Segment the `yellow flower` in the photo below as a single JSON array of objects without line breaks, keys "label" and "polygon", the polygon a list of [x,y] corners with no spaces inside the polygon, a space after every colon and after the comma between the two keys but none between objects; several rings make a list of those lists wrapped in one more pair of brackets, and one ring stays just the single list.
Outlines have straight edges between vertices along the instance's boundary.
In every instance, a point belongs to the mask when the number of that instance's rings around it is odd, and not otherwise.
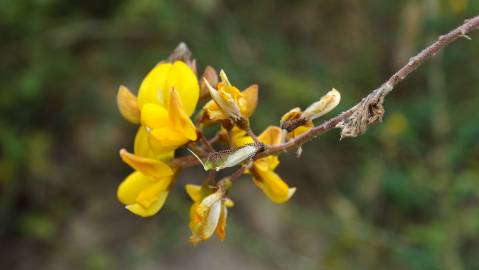
[{"label": "yellow flower", "polygon": [[146,103],[151,103],[163,106],[164,108],[168,108],[169,98],[171,87],[177,90],[180,97],[184,112],[189,116],[194,112],[199,96],[199,85],[195,74],[188,65],[181,61],[177,61],[172,64],[170,63],[160,63],[146,76],[141,84],[138,94],[138,105],[141,110]]},{"label": "yellow flower", "polygon": [[[182,108],[182,104],[176,89],[172,88],[169,95],[168,108],[152,103],[146,103],[141,110],[141,123],[151,137],[142,143],[148,143],[150,147],[154,152],[164,154],[172,151],[190,140],[193,141],[197,139],[196,128],[186,113]],[[140,130],[139,132],[145,132]]]},{"label": "yellow flower", "polygon": [[[277,156],[271,155],[254,161],[253,165],[249,171],[253,177],[254,182],[265,194],[269,199],[276,203],[282,203],[288,201],[294,193],[296,189],[288,186],[274,171],[279,164],[279,160]],[[263,143],[270,146],[280,144],[281,142],[281,128],[274,126],[270,126],[257,137]],[[240,129],[235,126],[232,130],[232,141],[237,147],[251,142],[254,140],[247,135],[246,131]]]},{"label": "yellow flower", "polygon": [[137,156],[127,152],[123,148],[120,152],[121,158],[128,164],[136,170],[125,179],[120,185],[117,191],[117,196],[120,201],[125,204],[127,209],[133,213],[143,217],[148,217],[154,215],[162,208],[167,197],[169,188],[173,180],[174,172],[168,165],[160,161]]},{"label": "yellow flower", "polygon": [[231,84],[223,70],[221,70],[220,75],[221,81],[216,85],[217,89],[213,88],[206,79],[204,81],[210,92],[212,100],[203,107],[207,118],[212,121],[216,121],[225,120],[231,118],[236,121],[242,118],[249,118],[255,110],[257,104],[258,90],[257,85],[252,85],[242,92],[239,91],[236,87]]},{"label": "yellow flower", "polygon": [[192,233],[190,240],[193,244],[195,244],[208,239],[216,232],[217,236],[224,241],[227,216],[227,207],[233,207],[233,202],[226,197],[223,191],[219,190],[213,193],[206,189],[196,185],[186,185],[186,190],[194,202],[190,209],[190,221],[189,226]]},{"label": "yellow flower", "polygon": [[135,154],[156,159],[165,159],[171,157],[175,149],[184,144],[190,140],[196,140],[196,131],[194,126],[189,117],[194,111],[198,101],[199,91],[199,85],[196,76],[189,66],[180,60],[173,63],[160,63],[146,76],[141,85],[137,98],[125,87],[121,86],[118,92],[117,100],[120,111],[125,118],[131,122],[136,123],[141,123],[135,139]]},{"label": "yellow flower", "polygon": [[141,124],[136,136],[134,144],[134,155],[123,149],[120,152],[121,159],[135,169],[120,185],[117,192],[118,199],[133,213],[143,217],[151,216],[157,213],[163,206],[174,177],[174,171],[162,161],[173,157],[175,149],[191,140],[197,140],[196,129],[189,117],[194,111],[198,100],[199,88],[196,76],[189,66],[179,60],[172,63],[160,63],[146,76],[141,85],[136,98],[126,87],[121,86],[118,93],[117,100],[120,111],[125,118],[131,122]]}]

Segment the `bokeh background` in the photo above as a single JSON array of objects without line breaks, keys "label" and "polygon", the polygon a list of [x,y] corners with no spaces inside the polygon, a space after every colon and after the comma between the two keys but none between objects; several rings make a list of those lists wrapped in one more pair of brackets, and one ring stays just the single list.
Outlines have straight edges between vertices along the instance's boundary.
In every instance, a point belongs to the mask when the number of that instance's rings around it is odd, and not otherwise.
[{"label": "bokeh background", "polygon": [[163,211],[153,218],[142,219],[127,212],[116,199],[116,187],[131,170],[119,159],[118,150],[123,147],[131,149],[136,128],[122,119],[116,107],[116,93],[120,83],[136,90],[146,73],[181,41],[188,42],[201,71],[206,64],[225,69],[233,82],[242,89],[253,83],[260,83],[260,104],[253,118],[254,131],[259,132],[270,124],[277,124],[281,115],[295,106],[305,107],[334,86],[341,91],[343,100],[333,114],[350,107],[384,81],[413,55],[438,36],[479,13],[479,0],[410,0],[398,1],[366,0],[237,1],[203,0],[162,1],[146,0],[122,1],[0,0],[0,268],[7,269],[479,269],[479,113],[479,32],[471,33],[472,40],[460,39],[408,77],[387,99],[384,123],[373,127],[362,137],[340,141],[336,129],[307,144],[300,160],[293,153],[282,155],[279,173],[298,191],[288,204],[273,204],[245,177],[238,181],[230,195],[237,205],[230,211],[226,241],[214,239],[193,248],[189,243],[188,216],[189,201],[182,185],[188,182],[201,183],[206,174],[197,168],[183,172]]}]

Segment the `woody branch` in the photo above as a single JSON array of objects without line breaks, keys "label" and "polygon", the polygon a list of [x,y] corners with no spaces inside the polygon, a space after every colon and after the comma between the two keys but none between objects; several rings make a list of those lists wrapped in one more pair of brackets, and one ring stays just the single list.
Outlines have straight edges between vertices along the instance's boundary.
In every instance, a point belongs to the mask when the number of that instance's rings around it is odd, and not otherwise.
[{"label": "woody branch", "polygon": [[[276,155],[298,147],[324,133],[332,129],[337,128],[341,128],[341,138],[350,137],[356,137],[364,133],[370,125],[382,120],[384,112],[383,104],[385,96],[391,92],[397,84],[404,80],[407,76],[449,44],[462,37],[470,39],[466,34],[478,28],[479,26],[479,15],[472,18],[465,20],[463,24],[446,34],[442,35],[433,43],[415,56],[410,58],[407,64],[400,69],[378,88],[374,90],[357,104],[349,109],[334,117],[311,129],[307,132],[291,140],[279,145],[266,147],[264,151],[258,153],[253,157],[256,159],[271,155]],[[174,159],[169,164],[173,166],[188,167],[199,165],[199,161],[193,155]],[[295,125],[302,125],[301,120],[288,126],[288,129],[294,130]]]}]

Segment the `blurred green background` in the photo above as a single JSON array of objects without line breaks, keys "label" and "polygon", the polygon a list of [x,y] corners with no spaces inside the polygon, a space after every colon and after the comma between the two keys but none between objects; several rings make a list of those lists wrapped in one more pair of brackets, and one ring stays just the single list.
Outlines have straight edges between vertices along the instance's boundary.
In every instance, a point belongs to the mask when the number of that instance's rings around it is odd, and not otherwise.
[{"label": "blurred green background", "polygon": [[259,132],[270,124],[277,124],[281,115],[295,106],[305,107],[334,86],[341,91],[343,99],[336,113],[351,106],[384,81],[413,55],[438,36],[479,13],[479,0],[414,0],[394,1],[372,0],[231,1],[209,0],[156,1],[152,0],[120,1],[0,0],[0,268],[5,269],[479,269],[479,113],[479,32],[471,33],[472,41],[460,39],[407,78],[387,99],[384,123],[373,127],[362,137],[340,141],[337,129],[306,145],[302,158],[297,159],[293,153],[281,156],[279,172],[288,183],[299,188],[291,201],[282,205],[273,204],[245,177],[236,184],[230,196],[237,204],[230,212],[225,242],[213,239],[196,247],[189,245],[188,212],[190,202],[183,189],[183,183],[203,181],[205,174],[198,168],[183,172],[163,211],[153,218],[142,219],[127,212],[116,199],[116,187],[131,170],[119,159],[118,150],[123,147],[131,149],[136,128],[122,119],[116,107],[116,92],[120,83],[136,90],[146,73],[181,41],[188,43],[202,71],[206,63],[226,70],[232,82],[242,89],[253,83],[260,83],[260,104],[253,118],[255,131]]}]

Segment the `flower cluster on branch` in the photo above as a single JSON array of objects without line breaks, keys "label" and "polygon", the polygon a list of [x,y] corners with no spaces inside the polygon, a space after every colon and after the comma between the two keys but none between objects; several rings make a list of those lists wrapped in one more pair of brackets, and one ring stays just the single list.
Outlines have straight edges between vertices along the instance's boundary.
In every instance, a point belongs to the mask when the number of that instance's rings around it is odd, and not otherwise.
[{"label": "flower cluster on branch", "polygon": [[[290,199],[296,189],[290,186],[274,171],[279,164],[278,154],[297,147],[299,156],[302,144],[335,127],[341,129],[341,138],[358,136],[364,133],[371,124],[381,121],[384,111],[383,103],[386,95],[420,65],[450,43],[462,37],[470,38],[465,34],[479,27],[479,15],[465,21],[462,25],[442,36],[415,56],[384,83],[351,108],[317,126],[312,121],[329,112],[337,106],[340,100],[340,93],[334,88],[304,110],[295,107],[281,117],[279,126],[269,126],[257,137],[250,127],[250,119],[258,103],[258,85],[252,85],[241,91],[232,84],[223,70],[218,73],[208,65],[201,76],[197,76],[196,62],[185,44],[180,44],[166,60],[158,63],[143,81],[136,96],[124,86],[120,86],[117,97],[117,102],[120,112],[126,120],[139,126],[131,153],[124,149],[120,150],[121,159],[134,170],[118,187],[117,196],[130,212],[142,217],[149,217],[161,210],[180,170],[189,167],[201,164],[209,173],[202,185],[186,184],[186,191],[193,201],[190,211],[190,228],[193,235],[189,238],[193,244],[209,239],[215,232],[222,241],[225,237],[227,210],[234,203],[227,197],[235,180],[244,174],[250,174],[255,185],[274,203],[284,203]],[[234,173],[221,179],[216,179],[216,171],[235,166],[239,167]],[[204,136],[203,130],[215,125],[220,127],[216,135],[210,139]],[[175,150],[185,147],[193,154],[183,157],[175,157]],[[190,117],[195,112],[198,102],[204,100],[208,101],[196,115],[194,124]]]},{"label": "flower cluster on branch", "polygon": [[[211,237],[215,231],[220,239],[224,239],[227,213],[227,207],[233,207],[232,201],[226,197],[234,181],[244,174],[250,174],[254,184],[274,203],[284,203],[292,197],[296,189],[288,185],[275,171],[280,162],[277,154],[271,154],[257,159],[258,155],[270,147],[284,144],[314,127],[313,120],[332,110],[339,103],[340,95],[335,88],[303,111],[296,107],[282,117],[279,126],[269,126],[258,136],[250,129],[250,120],[258,102],[258,86],[254,84],[241,91],[231,83],[225,72],[220,70],[219,75],[214,68],[207,66],[202,76],[197,76],[196,62],[183,42],[174,51],[166,61],[159,62],[147,75],[141,84],[136,97],[126,86],[120,86],[117,97],[118,109],[125,119],[139,127],[134,141],[132,154],[125,149],[120,150],[121,159],[134,170],[119,186],[117,196],[130,212],[142,217],[149,217],[156,214],[163,206],[179,172],[183,166],[174,159],[176,150],[183,147],[188,149],[206,171],[212,171],[202,185],[186,184],[186,190],[193,201],[190,213],[191,242],[195,244]],[[240,168],[231,175],[220,179],[215,179],[215,172],[225,168],[239,166]],[[204,129],[219,125],[219,130],[214,138],[205,138]],[[191,117],[201,99],[207,101],[192,119]]]}]

